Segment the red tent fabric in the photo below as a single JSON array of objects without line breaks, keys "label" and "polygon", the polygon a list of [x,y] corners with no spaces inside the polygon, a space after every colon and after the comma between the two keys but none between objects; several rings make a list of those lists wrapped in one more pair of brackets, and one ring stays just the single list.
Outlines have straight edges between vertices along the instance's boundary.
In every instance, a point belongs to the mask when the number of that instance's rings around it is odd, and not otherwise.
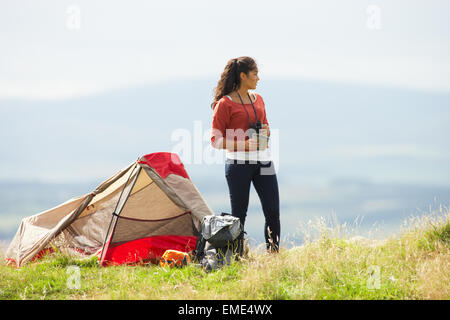
[{"label": "red tent fabric", "polygon": [[153,262],[160,259],[166,250],[171,249],[184,252],[189,252],[195,249],[197,237],[193,236],[183,236],[170,235],[166,236],[156,236],[144,238],[126,242],[122,244],[118,244],[109,247],[104,259],[103,265],[111,265],[132,264],[142,262]]},{"label": "red tent fabric", "polygon": [[162,178],[166,178],[170,174],[176,174],[185,178],[190,179],[178,155],[174,153],[164,152],[160,152],[158,153],[154,153],[143,156],[139,161],[140,164],[145,164],[155,169]]}]

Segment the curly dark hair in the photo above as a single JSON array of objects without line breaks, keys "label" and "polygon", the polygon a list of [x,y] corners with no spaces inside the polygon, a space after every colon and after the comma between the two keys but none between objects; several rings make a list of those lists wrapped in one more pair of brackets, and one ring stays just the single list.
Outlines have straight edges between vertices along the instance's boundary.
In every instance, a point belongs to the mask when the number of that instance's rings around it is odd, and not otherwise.
[{"label": "curly dark hair", "polygon": [[240,87],[241,83],[240,73],[244,72],[247,76],[250,71],[257,69],[257,65],[254,59],[250,57],[246,56],[240,56],[242,57],[235,58],[228,61],[217,85],[214,89],[214,100],[211,104],[211,108],[213,109],[219,100],[224,96],[236,90]]}]

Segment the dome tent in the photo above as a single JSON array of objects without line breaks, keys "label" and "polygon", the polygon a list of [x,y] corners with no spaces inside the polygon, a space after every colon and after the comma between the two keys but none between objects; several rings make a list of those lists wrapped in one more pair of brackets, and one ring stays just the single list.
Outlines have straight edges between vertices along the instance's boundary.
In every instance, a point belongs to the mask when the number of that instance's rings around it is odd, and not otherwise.
[{"label": "dome tent", "polygon": [[168,248],[187,252],[195,249],[197,236],[201,228],[202,221],[205,216],[214,214],[190,179],[177,153],[159,152],[143,156],[99,185],[94,191],[61,204],[56,207],[23,219],[16,234],[6,252],[6,258],[9,264],[20,266],[40,256],[55,247],[62,248],[86,256],[97,254],[102,265],[132,263],[151,260],[160,257]]}]

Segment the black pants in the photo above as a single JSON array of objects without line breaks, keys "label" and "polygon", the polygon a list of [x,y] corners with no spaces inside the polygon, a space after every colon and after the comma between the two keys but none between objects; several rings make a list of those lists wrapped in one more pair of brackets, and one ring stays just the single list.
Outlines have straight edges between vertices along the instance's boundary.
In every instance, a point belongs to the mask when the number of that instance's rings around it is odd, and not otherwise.
[{"label": "black pants", "polygon": [[265,162],[230,160],[228,159],[225,166],[225,175],[228,183],[232,213],[233,216],[240,218],[241,222],[244,226],[248,208],[251,182],[252,182],[260,199],[265,219],[265,227],[264,231],[267,249],[274,251],[278,251],[280,238],[280,222],[279,195],[278,184],[273,162]]}]

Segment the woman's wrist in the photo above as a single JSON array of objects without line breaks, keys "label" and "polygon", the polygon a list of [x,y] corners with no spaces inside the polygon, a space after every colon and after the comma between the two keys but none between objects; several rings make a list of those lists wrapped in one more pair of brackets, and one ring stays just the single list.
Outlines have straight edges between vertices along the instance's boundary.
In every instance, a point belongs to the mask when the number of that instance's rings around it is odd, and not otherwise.
[{"label": "woman's wrist", "polygon": [[237,140],[229,140],[222,138],[219,139],[221,140],[217,140],[215,144],[213,146],[216,148],[220,149],[224,149],[231,152],[242,152],[257,151],[258,149],[257,144],[257,140],[255,139]]}]

